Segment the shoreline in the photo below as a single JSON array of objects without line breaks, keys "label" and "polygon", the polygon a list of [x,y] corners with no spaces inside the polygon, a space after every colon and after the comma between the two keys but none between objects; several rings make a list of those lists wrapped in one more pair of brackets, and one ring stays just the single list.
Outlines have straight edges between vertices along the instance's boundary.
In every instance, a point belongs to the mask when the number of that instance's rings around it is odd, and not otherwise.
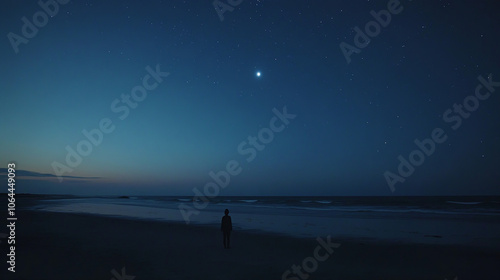
[{"label": "shoreline", "polygon": [[[497,250],[500,252],[500,242],[494,244],[482,242],[470,243],[446,241],[446,237],[436,234],[423,235],[424,239],[427,238],[427,241],[420,241],[397,238],[381,238],[378,236],[352,236],[348,234],[344,234],[342,235],[335,235],[338,240],[350,242],[361,242],[371,244],[399,244],[404,245],[408,244],[419,245],[444,246],[458,246],[466,248],[479,248]],[[65,214],[114,219],[137,221],[151,222],[169,224],[173,226],[177,226],[189,228],[197,228],[211,230],[217,230],[220,225],[211,223],[190,223],[188,226],[185,222],[169,220],[146,219],[139,217],[135,217],[120,215],[111,215],[80,212],[63,212],[40,209],[35,210],[31,209],[25,211],[30,211]],[[237,231],[255,235],[270,236],[308,240],[313,239],[318,236],[305,236],[288,232],[282,232],[260,229],[247,229],[239,227],[237,224],[233,224],[233,228]],[[483,222],[492,223],[491,219]],[[443,241],[441,242],[432,242],[434,241]]]},{"label": "shoreline", "polygon": [[[315,238],[319,235],[330,235],[345,239],[361,240],[368,241],[408,244],[453,245],[466,245],[474,247],[494,247],[500,250],[500,238],[496,233],[500,232],[499,218],[495,216],[472,216],[446,215],[378,213],[332,212],[322,216],[312,212],[291,212],[277,211],[272,214],[264,214],[260,208],[255,209],[244,206],[232,205],[234,226],[244,231],[266,234],[274,234],[299,238]],[[159,207],[147,205],[125,204],[111,202],[99,203],[90,202],[78,203],[72,202],[68,204],[62,204],[37,208],[41,211],[48,211],[56,213],[82,213],[99,216],[149,221],[159,221],[185,225],[173,203],[168,207]],[[196,219],[191,221],[190,225],[211,226],[218,227],[223,207],[219,210],[210,208],[205,209]]]},{"label": "shoreline", "polygon": [[[62,213],[20,210],[16,235],[16,273],[8,273],[6,279],[113,279],[112,269],[118,272],[125,268],[126,274],[136,276],[135,280],[152,279],[281,279],[286,270],[290,270],[293,265],[301,265],[306,258],[313,256],[318,243],[316,239],[298,238],[262,232],[234,231],[231,238],[232,250],[223,249],[221,232],[216,228],[205,225],[189,225],[156,221],[146,221],[84,214]],[[453,279],[482,279],[500,274],[498,264],[500,256],[499,250],[464,246],[416,244],[331,237],[331,241],[342,244],[324,261],[318,261],[317,269],[310,275],[312,279]],[[4,241],[0,246],[5,253],[7,246]],[[2,254],[2,262],[7,255]]]}]

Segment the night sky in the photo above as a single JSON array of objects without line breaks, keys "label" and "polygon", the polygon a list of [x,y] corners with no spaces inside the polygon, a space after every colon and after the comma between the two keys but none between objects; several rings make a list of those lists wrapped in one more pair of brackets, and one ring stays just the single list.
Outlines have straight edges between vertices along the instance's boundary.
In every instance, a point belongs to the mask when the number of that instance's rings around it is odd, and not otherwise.
[{"label": "night sky", "polygon": [[[228,162],[237,163],[240,170],[219,195],[500,195],[500,174],[498,170],[500,131],[500,91],[499,10],[496,1],[306,1],[86,1],[54,2],[46,8],[51,16],[35,1],[3,1],[0,19],[3,38],[0,42],[1,63],[0,104],[1,123],[0,170],[4,174],[8,162],[15,162],[18,173],[17,193],[193,195],[192,189],[213,181],[209,173],[225,170]],[[72,167],[67,164],[68,149],[77,152],[79,142],[81,152],[87,153]],[[90,133],[103,126],[105,131],[91,143],[82,131]],[[413,142],[417,139],[428,144],[422,150]],[[406,163],[402,174],[397,170],[402,158]],[[408,167],[411,161],[418,164],[411,173]]]}]

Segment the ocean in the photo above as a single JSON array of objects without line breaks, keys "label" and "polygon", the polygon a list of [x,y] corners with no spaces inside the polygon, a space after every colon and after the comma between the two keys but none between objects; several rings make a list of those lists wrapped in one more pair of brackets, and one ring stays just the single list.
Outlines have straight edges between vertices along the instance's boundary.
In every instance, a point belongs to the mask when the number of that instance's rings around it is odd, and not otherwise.
[{"label": "ocean", "polygon": [[[310,196],[222,196],[211,199],[206,207],[197,209],[193,203],[193,198],[186,196],[133,196],[129,197],[103,196],[56,196],[46,195],[38,197],[36,205],[30,206],[32,210],[77,213],[110,216],[132,219],[152,220],[179,223],[186,223],[188,215],[189,225],[219,227],[225,209],[229,209],[232,217],[234,231],[249,231],[262,232],[279,235],[288,235],[303,238],[313,238],[330,235],[334,238],[351,238],[362,241],[379,240],[388,240],[399,242],[457,244],[477,246],[500,247],[500,197],[485,196],[435,197],[349,197],[327,196],[316,197]],[[196,210],[196,212],[181,212],[180,208]],[[202,205],[204,201],[197,201],[198,205]]]}]

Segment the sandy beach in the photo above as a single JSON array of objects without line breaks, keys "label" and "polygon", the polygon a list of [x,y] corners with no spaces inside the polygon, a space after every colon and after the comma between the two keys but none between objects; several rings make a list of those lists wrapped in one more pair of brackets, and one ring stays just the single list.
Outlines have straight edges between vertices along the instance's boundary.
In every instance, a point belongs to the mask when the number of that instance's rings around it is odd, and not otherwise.
[{"label": "sandy beach", "polygon": [[171,1],[158,0],[132,1],[6,0],[0,12],[0,30],[3,35],[0,92],[1,135],[0,158],[0,280],[465,280],[500,280],[500,71],[499,1],[415,1],[411,0],[315,1],[249,1],[239,0]]},{"label": "sandy beach", "polygon": [[[223,249],[221,232],[215,227],[205,226],[193,226],[163,222],[137,220],[81,214],[56,213],[24,210],[18,212],[18,222],[16,228],[16,273],[8,272],[4,266],[2,279],[118,279],[254,279],[456,279],[487,279],[500,274],[500,254],[497,249],[477,248],[461,246],[410,244],[348,239],[339,240],[332,236],[330,241],[342,244],[330,254],[323,248],[319,251],[322,257],[329,256],[323,261],[316,260],[317,266],[313,267],[314,250],[319,246],[318,240],[295,238],[266,233],[233,231],[231,249]],[[313,272],[305,274],[303,267],[299,274],[290,273],[283,278],[284,273],[294,265],[301,266],[307,257],[309,269],[316,268]],[[7,242],[2,242],[2,263],[6,261]],[[326,236],[321,238],[326,241]]]}]

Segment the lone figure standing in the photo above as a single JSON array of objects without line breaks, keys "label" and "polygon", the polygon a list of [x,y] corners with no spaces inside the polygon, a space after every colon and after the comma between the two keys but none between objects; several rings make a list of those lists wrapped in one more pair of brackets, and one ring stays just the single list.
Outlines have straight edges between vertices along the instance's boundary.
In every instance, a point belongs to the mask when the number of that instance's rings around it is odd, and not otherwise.
[{"label": "lone figure standing", "polygon": [[222,217],[221,226],[221,230],[223,233],[223,240],[224,248],[230,248],[230,234],[232,230],[232,224],[231,217],[227,214],[229,214],[229,210],[227,209],[225,209],[225,216]]}]

